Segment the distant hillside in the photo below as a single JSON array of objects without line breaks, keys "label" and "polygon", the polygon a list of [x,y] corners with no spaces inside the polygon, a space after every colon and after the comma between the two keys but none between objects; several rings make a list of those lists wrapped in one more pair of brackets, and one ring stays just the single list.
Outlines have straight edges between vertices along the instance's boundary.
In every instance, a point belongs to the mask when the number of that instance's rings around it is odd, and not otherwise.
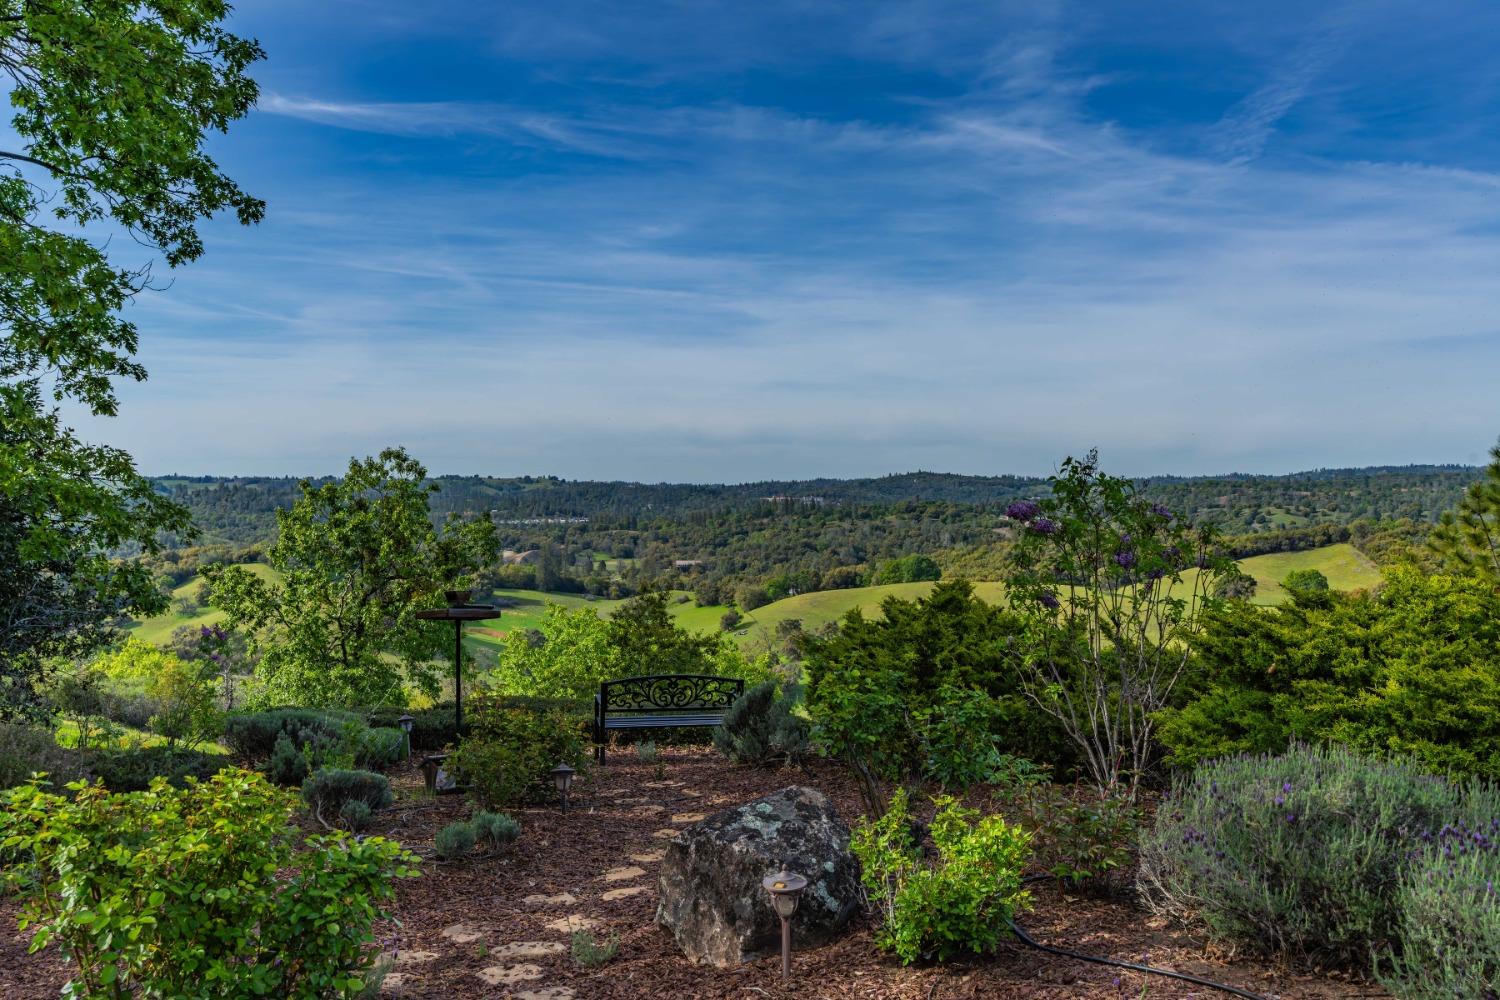
[{"label": "distant hillside", "polygon": [[[485,513],[514,528],[517,537],[549,536],[551,527],[585,519],[603,529],[635,530],[650,525],[725,512],[765,510],[785,513],[921,502],[962,505],[993,511],[1018,498],[1045,494],[1046,480],[1031,477],[962,475],[916,472],[865,479],[782,481],[721,485],[570,481],[549,477],[442,476],[432,505],[438,517],[452,512]],[[1478,478],[1479,469],[1462,466],[1413,466],[1315,470],[1281,476],[1231,474],[1211,477],[1156,477],[1142,481],[1149,496],[1199,519],[1217,521],[1229,534],[1322,524],[1344,524],[1357,519],[1430,521],[1455,503],[1465,487]],[[268,540],[274,532],[274,510],[290,505],[300,495],[298,478],[167,476],[154,480],[161,491],[188,505],[205,542],[246,544]]]}]

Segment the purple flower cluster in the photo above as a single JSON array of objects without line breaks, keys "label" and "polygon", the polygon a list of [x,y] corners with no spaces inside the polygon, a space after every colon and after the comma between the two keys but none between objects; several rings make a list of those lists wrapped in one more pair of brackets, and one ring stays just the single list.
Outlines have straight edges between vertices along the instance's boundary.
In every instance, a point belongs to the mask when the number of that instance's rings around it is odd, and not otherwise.
[{"label": "purple flower cluster", "polygon": [[1046,517],[1038,517],[1028,525],[1030,530],[1038,534],[1049,536],[1054,534],[1060,529],[1060,525],[1056,522]]},{"label": "purple flower cluster", "polygon": [[1022,500],[1011,503],[1006,509],[1006,516],[1021,522],[1029,522],[1040,513],[1040,506],[1036,502],[1028,500]]},{"label": "purple flower cluster", "polygon": [[1055,610],[1060,607],[1060,602],[1056,595],[1049,590],[1042,590],[1038,595],[1038,601],[1046,608],[1050,610]]},{"label": "purple flower cluster", "polygon": [[1137,564],[1137,556],[1133,549],[1127,548],[1122,548],[1115,553],[1114,562],[1123,569],[1131,569]]}]

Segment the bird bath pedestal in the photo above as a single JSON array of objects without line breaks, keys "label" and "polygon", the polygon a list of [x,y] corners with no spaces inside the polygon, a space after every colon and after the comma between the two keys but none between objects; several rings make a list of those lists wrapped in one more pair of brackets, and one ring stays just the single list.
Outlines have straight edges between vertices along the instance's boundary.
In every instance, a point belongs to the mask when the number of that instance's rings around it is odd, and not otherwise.
[{"label": "bird bath pedestal", "polygon": [[461,676],[463,626],[465,622],[493,619],[501,613],[492,605],[479,605],[464,603],[456,603],[447,607],[416,612],[416,617],[423,620],[448,621],[453,622],[455,633],[454,657],[455,673],[455,730],[461,732],[463,722]]}]

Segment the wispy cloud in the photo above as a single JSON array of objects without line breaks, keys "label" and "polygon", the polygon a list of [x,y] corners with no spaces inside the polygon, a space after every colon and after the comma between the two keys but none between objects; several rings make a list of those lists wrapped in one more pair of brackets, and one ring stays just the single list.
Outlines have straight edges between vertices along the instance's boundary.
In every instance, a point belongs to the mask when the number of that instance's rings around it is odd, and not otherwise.
[{"label": "wispy cloud", "polygon": [[[1284,131],[1288,156],[1264,156],[1274,134],[1359,92],[1330,134],[1356,132],[1379,80],[1347,78],[1358,46],[1325,19],[1308,25],[1300,49],[1196,20],[1147,29],[1067,6],[978,14],[910,5],[817,7],[813,33],[789,6],[693,5],[627,27],[603,5],[574,32],[547,6],[525,4],[500,34],[442,40],[465,58],[424,57],[421,88],[372,87],[362,64],[326,80],[268,79],[260,134],[283,137],[295,119],[320,125],[236,172],[272,206],[257,232],[210,230],[210,252],[167,293],[137,304],[152,382],[126,389],[124,415],[101,430],[155,470],[317,472],[392,441],[407,442],[436,469],[661,479],[738,479],[934,468],[1044,472],[1060,455],[1096,444],[1121,472],[1276,470],[1345,463],[1463,459],[1489,442],[1500,422],[1493,262],[1500,252],[1493,160],[1435,142],[1384,163],[1365,146],[1343,158]],[[370,100],[334,100],[305,94],[369,94]],[[1156,53],[1122,65],[1120,50]],[[1213,93],[1183,96],[1185,78]]]}]

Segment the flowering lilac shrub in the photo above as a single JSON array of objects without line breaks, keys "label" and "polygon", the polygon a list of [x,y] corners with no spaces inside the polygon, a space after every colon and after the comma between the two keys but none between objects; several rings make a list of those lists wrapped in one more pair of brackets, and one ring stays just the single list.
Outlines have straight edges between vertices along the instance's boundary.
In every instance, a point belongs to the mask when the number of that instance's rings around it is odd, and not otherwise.
[{"label": "flowering lilac shrub", "polygon": [[1500,817],[1472,827],[1463,821],[1425,836],[1425,849],[1406,873],[1397,894],[1399,947],[1379,969],[1379,980],[1396,996],[1405,1000],[1448,1000],[1455,997],[1491,998],[1500,996],[1500,884]]},{"label": "flowering lilac shrub", "polygon": [[1156,911],[1206,927],[1213,938],[1240,949],[1314,963],[1365,967],[1398,948],[1403,924],[1398,898],[1408,870],[1447,840],[1445,824],[1466,823],[1469,830],[1500,816],[1500,794],[1477,781],[1453,782],[1423,773],[1411,764],[1366,757],[1342,748],[1294,747],[1285,753],[1216,760],[1177,780],[1141,841],[1138,885],[1145,900]]}]

